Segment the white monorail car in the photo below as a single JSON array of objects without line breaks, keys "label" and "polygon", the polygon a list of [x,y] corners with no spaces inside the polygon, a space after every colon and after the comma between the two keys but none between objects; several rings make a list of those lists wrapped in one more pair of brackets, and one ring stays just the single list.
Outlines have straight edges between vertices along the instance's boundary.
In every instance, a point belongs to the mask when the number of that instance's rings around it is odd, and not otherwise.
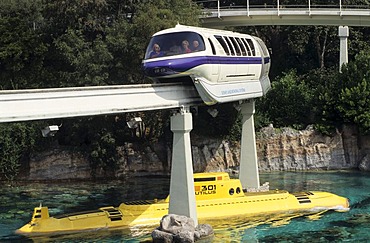
[{"label": "white monorail car", "polygon": [[269,53],[263,41],[257,37],[229,31],[202,28],[180,25],[176,25],[176,27],[160,31],[154,34],[148,46],[145,57],[142,64],[145,75],[153,79],[157,82],[181,82],[192,81],[204,102],[209,105],[226,102],[249,99],[263,96],[270,89],[270,81],[268,75],[270,67],[270,58]]}]

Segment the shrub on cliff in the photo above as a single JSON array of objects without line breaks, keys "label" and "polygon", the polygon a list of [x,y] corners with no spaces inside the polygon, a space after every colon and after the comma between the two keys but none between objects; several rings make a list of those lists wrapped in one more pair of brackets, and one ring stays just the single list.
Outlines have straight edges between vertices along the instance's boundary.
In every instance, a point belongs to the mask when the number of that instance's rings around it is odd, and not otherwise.
[{"label": "shrub on cliff", "polygon": [[349,63],[342,68],[342,73],[339,75],[338,86],[342,88],[339,91],[336,107],[344,122],[357,124],[361,132],[365,134],[370,134],[370,57],[369,50],[360,52],[356,57],[354,61]]},{"label": "shrub on cliff", "polygon": [[36,127],[40,126],[40,122],[21,122],[19,123],[0,123],[0,180],[13,180],[17,175],[20,169],[20,161],[23,157],[27,157],[31,151],[35,149],[37,138],[42,135],[40,129],[35,129]]}]

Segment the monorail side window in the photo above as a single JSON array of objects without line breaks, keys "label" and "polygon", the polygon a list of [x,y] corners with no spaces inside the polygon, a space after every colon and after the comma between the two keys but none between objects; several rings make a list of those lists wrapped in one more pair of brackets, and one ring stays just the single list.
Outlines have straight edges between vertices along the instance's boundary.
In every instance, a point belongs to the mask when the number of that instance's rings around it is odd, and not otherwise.
[{"label": "monorail side window", "polygon": [[250,48],[248,43],[245,38],[241,38],[241,39],[245,46],[247,50],[247,54],[248,56],[252,56],[251,48]]},{"label": "monorail side window", "polygon": [[211,39],[208,38],[212,51],[212,54],[215,55],[216,55],[216,51],[213,43],[211,40]]},{"label": "monorail side window", "polygon": [[222,46],[224,50],[227,55],[230,55],[230,51],[226,43],[222,37],[223,36],[214,35],[216,36],[214,36],[221,45]]},{"label": "monorail side window", "polygon": [[247,53],[246,49],[247,49],[244,44],[240,38],[237,37],[235,38],[238,43],[241,50],[241,55],[246,56],[247,56]]},{"label": "monorail side window", "polygon": [[188,31],[178,32],[159,35],[153,36],[146,50],[145,59],[155,58],[162,57],[178,55],[187,54],[192,52],[205,51],[205,46],[204,41],[202,36],[197,33]]},{"label": "monorail side window", "polygon": [[228,37],[224,37],[230,49],[231,53],[231,55],[235,56],[235,51],[233,46],[229,38]]},{"label": "monorail side window", "polygon": [[236,53],[237,56],[241,56],[241,50],[238,43],[237,42],[234,37],[230,37],[231,40],[235,49]]},{"label": "monorail side window", "polygon": [[255,47],[253,41],[250,39],[246,39],[246,40],[248,43],[251,49],[253,57],[254,55],[255,57],[256,53]]}]

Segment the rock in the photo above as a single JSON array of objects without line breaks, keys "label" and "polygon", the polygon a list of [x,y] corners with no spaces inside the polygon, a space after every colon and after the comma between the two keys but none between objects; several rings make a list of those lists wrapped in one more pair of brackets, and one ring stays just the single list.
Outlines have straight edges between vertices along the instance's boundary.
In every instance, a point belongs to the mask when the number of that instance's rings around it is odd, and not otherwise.
[{"label": "rock", "polygon": [[195,227],[193,219],[190,218],[182,215],[168,214],[161,219],[160,225],[160,229],[163,231],[174,234],[178,234],[178,233],[186,231],[190,231],[194,234]]},{"label": "rock", "polygon": [[174,241],[173,236],[173,234],[169,233],[156,229],[152,232],[152,234],[151,235],[154,243],[170,243]]},{"label": "rock", "polygon": [[184,231],[179,232],[178,234],[174,235],[173,240],[174,238],[174,242],[179,243],[191,243],[195,242],[194,237],[194,232]]},{"label": "rock", "polygon": [[361,161],[359,165],[359,169],[362,171],[370,171],[370,161],[368,153]]},{"label": "rock", "polygon": [[171,242],[184,243],[191,243],[202,238],[207,237],[213,234],[213,230],[211,226],[203,224],[195,227],[193,219],[185,216],[172,214],[168,214],[163,217],[160,222],[160,226],[152,232],[152,236],[153,242],[158,243],[166,242],[167,243]]},{"label": "rock", "polygon": [[207,237],[208,237],[214,234],[213,228],[208,224],[198,224],[195,229],[194,236],[195,241],[196,241],[202,238]]},{"label": "rock", "polygon": [[90,164],[87,158],[82,153],[68,151],[61,148],[58,148],[40,153],[35,156],[31,157],[29,164],[29,168],[28,179],[33,180],[53,180],[76,179],[85,179],[91,177],[91,171]]},{"label": "rock", "polygon": [[[359,169],[365,171],[370,171],[370,136],[360,135],[357,128],[353,126],[345,126],[330,136],[322,134],[314,130],[312,125],[300,131],[289,128],[276,129],[271,125],[260,130],[256,135],[256,143],[259,172],[283,171],[324,170],[351,169]],[[99,167],[93,172],[87,154],[75,151],[69,147],[57,146],[53,149],[35,154],[20,167],[25,171],[17,178],[21,180],[91,179],[93,174],[98,178],[121,178],[133,173],[138,176],[153,175],[169,175],[171,168],[172,151],[171,147],[172,141],[166,141],[148,146],[127,142],[122,146],[117,148],[117,154],[119,158],[114,170],[106,171]],[[227,171],[234,170],[240,165],[240,142],[231,142],[215,138],[206,138],[198,136],[192,134],[191,140],[192,146],[193,169],[194,173],[201,172]]]},{"label": "rock", "polygon": [[261,130],[256,142],[259,166],[259,171],[290,171],[313,170],[344,169],[353,169],[358,167],[358,154],[357,139],[357,135],[351,132],[349,128],[344,128],[341,134],[338,130],[335,135],[329,136],[323,135],[309,127],[305,130],[300,131],[289,128],[277,129],[269,127]]}]

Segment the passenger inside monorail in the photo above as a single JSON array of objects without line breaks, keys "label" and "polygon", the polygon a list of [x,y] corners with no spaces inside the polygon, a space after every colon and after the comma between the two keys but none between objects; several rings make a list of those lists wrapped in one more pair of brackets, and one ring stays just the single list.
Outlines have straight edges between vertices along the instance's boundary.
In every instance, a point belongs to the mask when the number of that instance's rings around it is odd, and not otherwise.
[{"label": "passenger inside monorail", "polygon": [[[166,56],[172,56],[182,54],[186,54],[190,53],[194,51],[204,51],[205,47],[203,39],[199,34],[192,32],[184,31],[186,32],[179,32],[160,35],[154,36],[151,40],[149,44],[146,52],[145,59],[156,58]],[[153,48],[156,43],[160,48],[161,54],[152,54]],[[184,47],[183,43],[186,39],[187,48]],[[197,48],[193,43],[197,43],[198,44]]]},{"label": "passenger inside monorail", "polygon": [[156,42],[153,46],[152,50],[149,55],[150,58],[159,57],[160,57],[164,55],[163,51],[161,51],[160,44],[159,46]]},{"label": "passenger inside monorail", "polygon": [[199,42],[196,40],[193,41],[192,51],[200,51]]}]

